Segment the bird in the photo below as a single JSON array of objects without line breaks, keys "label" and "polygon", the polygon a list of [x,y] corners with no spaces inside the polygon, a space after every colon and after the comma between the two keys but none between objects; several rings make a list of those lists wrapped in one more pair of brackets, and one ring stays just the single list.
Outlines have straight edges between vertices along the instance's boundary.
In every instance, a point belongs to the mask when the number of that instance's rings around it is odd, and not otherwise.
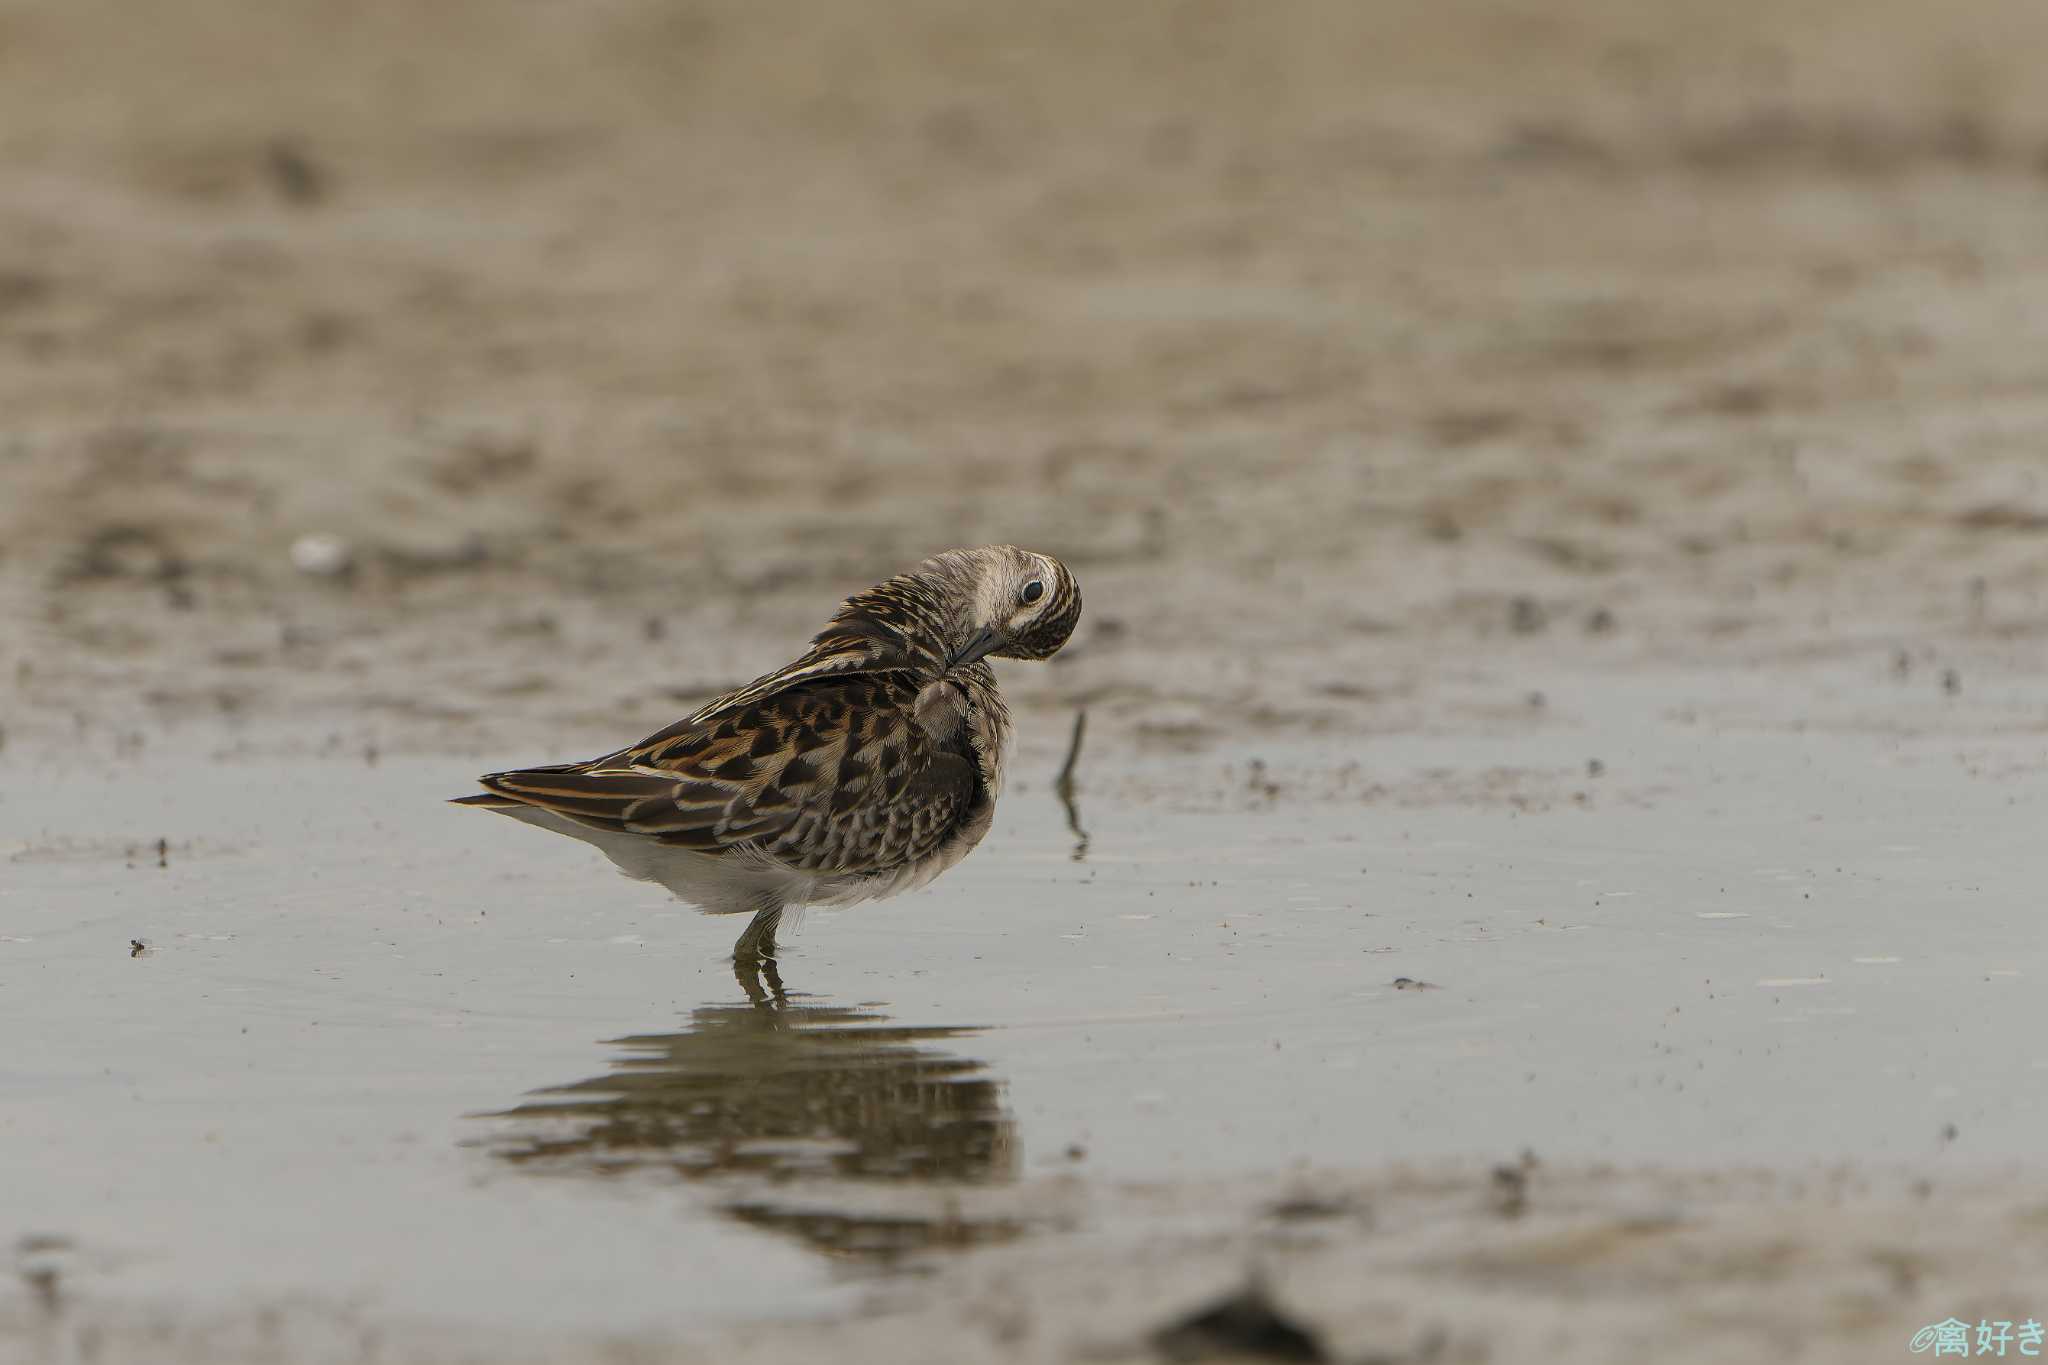
[{"label": "bird", "polygon": [[1073,575],[1058,559],[1005,544],[946,551],[845,600],[798,658],[633,744],[589,761],[499,771],[479,777],[482,792],[453,799],[594,844],[628,877],[654,882],[708,913],[752,913],[733,950],[736,971],[776,961],[778,928],[786,911],[809,904],[846,905],[920,888],[961,861],[988,834],[1013,729],[990,659],[1048,660],[1066,644],[1079,619],[1083,599]]}]

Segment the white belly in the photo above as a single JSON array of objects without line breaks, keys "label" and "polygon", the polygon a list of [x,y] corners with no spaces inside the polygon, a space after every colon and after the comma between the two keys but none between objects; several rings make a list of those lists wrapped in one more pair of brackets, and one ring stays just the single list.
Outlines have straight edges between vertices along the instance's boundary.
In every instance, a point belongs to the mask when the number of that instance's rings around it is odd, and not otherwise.
[{"label": "white belly", "polygon": [[500,814],[588,843],[604,854],[625,876],[662,885],[681,900],[714,914],[758,911],[771,898],[790,908],[812,903],[845,906],[921,888],[963,859],[983,838],[993,822],[993,801],[987,801],[941,846],[925,858],[886,873],[827,877],[801,872],[766,858],[733,852],[715,856],[662,844],[648,837],[593,828],[553,812],[530,806],[496,808]]}]

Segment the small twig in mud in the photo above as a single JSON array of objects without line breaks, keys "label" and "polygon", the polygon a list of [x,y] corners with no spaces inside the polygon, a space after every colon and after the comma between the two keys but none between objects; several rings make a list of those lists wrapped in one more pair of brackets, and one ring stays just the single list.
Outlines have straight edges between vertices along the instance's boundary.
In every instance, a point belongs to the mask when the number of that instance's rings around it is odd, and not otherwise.
[{"label": "small twig in mud", "polygon": [[1055,788],[1063,800],[1071,799],[1074,792],[1074,773],[1085,735],[1086,711],[1085,707],[1077,712],[1067,755],[1056,779]]},{"label": "small twig in mud", "polygon": [[1087,713],[1084,707],[1077,712],[1066,758],[1055,780],[1054,790],[1064,809],[1070,831],[1075,837],[1076,843],[1071,856],[1075,862],[1084,860],[1089,844],[1089,836],[1079,821],[1075,795],[1076,788],[1074,774],[1084,739]]}]

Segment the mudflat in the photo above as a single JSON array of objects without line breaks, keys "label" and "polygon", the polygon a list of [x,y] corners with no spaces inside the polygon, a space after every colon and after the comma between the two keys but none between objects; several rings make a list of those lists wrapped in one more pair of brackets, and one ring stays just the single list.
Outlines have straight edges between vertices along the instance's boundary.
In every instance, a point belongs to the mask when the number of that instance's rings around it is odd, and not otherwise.
[{"label": "mudflat", "polygon": [[[39,1360],[281,1361],[1288,1358],[1509,1361],[1889,1358],[1926,1325],[2048,1317],[2038,833],[2041,817],[2048,100],[2033,72],[2048,14],[2031,4],[1166,6],[726,5],[244,7],[190,0],[0,12],[0,774],[0,997],[6,1000],[0,1350]],[[1050,666],[1002,666],[1021,732],[1017,774],[982,850],[919,896],[808,918],[771,981],[734,979],[728,921],[707,921],[565,841],[441,804],[481,770],[614,748],[787,659],[841,596],[941,548],[993,540],[1060,553],[1088,597],[1081,632]],[[1077,712],[1087,712],[1071,807],[1053,789]]]}]

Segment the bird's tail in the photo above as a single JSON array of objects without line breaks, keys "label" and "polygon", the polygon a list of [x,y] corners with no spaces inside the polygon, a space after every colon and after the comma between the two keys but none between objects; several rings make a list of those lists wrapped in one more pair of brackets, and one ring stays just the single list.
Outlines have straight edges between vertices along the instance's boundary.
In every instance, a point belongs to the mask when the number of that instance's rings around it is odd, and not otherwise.
[{"label": "bird's tail", "polygon": [[503,811],[533,804],[507,792],[501,784],[507,779],[519,779],[537,776],[581,772],[587,765],[575,763],[565,763],[509,772],[486,774],[477,780],[489,790],[456,798],[450,798],[449,803]]},{"label": "bird's tail", "polygon": [[523,803],[489,792],[481,792],[473,794],[449,799],[449,804],[481,807],[489,809],[500,810],[514,808]]}]

